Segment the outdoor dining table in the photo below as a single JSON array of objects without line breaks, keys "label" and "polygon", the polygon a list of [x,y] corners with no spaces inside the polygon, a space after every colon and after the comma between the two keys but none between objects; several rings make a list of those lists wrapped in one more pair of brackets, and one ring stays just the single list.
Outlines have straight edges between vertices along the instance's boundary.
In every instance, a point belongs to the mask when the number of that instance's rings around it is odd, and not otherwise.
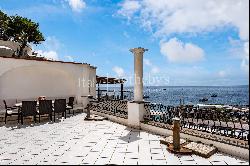
[{"label": "outdoor dining table", "polygon": [[[18,107],[22,107],[22,103],[20,102],[21,103],[16,103],[15,106]],[[54,104],[54,100],[52,100],[52,104]],[[37,102],[37,106],[39,106],[39,102]]]},{"label": "outdoor dining table", "polygon": [[[17,103],[16,102],[15,107],[21,108],[22,107],[22,103],[20,102],[21,103]],[[66,108],[67,109],[73,109],[71,107],[67,105]],[[37,102],[37,107],[39,107],[39,102]],[[53,100],[52,100],[52,101],[53,106],[55,101]]]}]

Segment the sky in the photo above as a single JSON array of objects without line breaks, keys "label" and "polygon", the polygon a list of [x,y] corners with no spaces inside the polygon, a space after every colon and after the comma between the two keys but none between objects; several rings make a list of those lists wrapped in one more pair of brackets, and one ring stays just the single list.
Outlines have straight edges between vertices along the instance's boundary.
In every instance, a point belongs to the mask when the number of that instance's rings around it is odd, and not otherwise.
[{"label": "sky", "polygon": [[126,78],[129,86],[133,81],[134,59],[133,55],[129,50],[136,47],[143,47],[149,49],[144,55],[144,85],[190,86],[216,86],[249,85],[249,0],[243,0],[132,0],[22,0],[0,0],[0,9],[9,15],[13,15],[17,14],[31,19],[40,24],[40,31],[44,34],[46,41],[39,45],[32,45],[33,50],[37,52],[41,55],[49,59],[88,63],[97,67],[97,75],[113,77]]}]

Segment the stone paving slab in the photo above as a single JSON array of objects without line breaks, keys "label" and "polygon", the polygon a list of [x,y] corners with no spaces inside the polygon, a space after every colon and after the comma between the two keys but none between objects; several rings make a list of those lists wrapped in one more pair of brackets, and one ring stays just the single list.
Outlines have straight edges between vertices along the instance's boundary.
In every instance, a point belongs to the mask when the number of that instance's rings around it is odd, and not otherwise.
[{"label": "stone paving slab", "polygon": [[248,165],[250,162],[221,153],[216,153],[216,154],[207,159],[195,155],[187,156],[176,155],[168,152],[165,145],[161,145],[160,142],[161,136],[156,135],[143,131],[138,131],[116,123],[108,121],[84,121],[86,114],[78,114],[55,123],[47,122],[33,125],[29,124],[22,126],[13,126],[9,125],[0,127],[0,165],[26,164],[53,165],[57,164],[62,165],[91,164],[101,165],[110,164],[126,165],[135,164],[143,165],[147,164],[152,165],[177,165],[181,164],[186,165],[219,165],[223,164],[234,165]]}]

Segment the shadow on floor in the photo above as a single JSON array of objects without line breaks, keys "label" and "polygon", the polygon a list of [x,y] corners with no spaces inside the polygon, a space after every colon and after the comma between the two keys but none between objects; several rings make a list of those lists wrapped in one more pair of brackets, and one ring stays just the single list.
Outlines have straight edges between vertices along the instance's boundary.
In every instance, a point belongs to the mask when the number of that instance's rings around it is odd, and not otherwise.
[{"label": "shadow on floor", "polygon": [[141,139],[140,136],[140,132],[141,131],[137,130],[127,127],[128,128],[124,129],[130,132],[125,136],[118,138],[121,140],[125,142],[129,143],[137,141]]}]

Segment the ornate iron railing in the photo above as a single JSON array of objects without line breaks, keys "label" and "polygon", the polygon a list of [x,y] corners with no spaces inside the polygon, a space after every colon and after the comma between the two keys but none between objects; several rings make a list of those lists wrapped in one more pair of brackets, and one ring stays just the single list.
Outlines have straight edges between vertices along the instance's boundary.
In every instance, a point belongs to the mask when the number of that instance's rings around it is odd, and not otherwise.
[{"label": "ornate iron railing", "polygon": [[173,117],[180,117],[181,121],[181,126],[182,132],[187,134],[202,137],[208,139],[215,140],[221,142],[239,146],[246,148],[249,148],[248,139],[249,141],[249,123],[248,112],[237,111],[222,109],[200,109],[197,107],[189,106],[175,107],[169,106],[165,106],[161,104],[157,104],[147,103],[145,106],[146,114],[144,118],[146,123],[153,125],[173,130],[172,129],[172,121]]},{"label": "ornate iron railing", "polygon": [[127,101],[123,100],[105,100],[107,101],[93,102],[91,103],[90,108],[93,112],[94,111],[111,115],[116,116],[118,117],[127,119],[128,118],[128,114]]}]

